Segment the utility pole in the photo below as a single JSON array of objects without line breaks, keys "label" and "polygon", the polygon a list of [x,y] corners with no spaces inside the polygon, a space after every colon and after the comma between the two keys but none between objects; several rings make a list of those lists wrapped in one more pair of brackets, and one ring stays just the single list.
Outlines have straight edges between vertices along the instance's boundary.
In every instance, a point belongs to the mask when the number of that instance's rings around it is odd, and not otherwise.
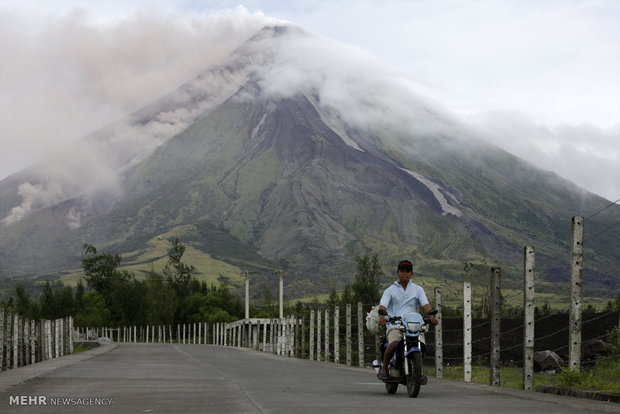
[{"label": "utility pole", "polygon": [[276,272],[279,274],[279,317],[283,319],[283,279],[284,271],[281,269]]},{"label": "utility pole", "polygon": [[249,319],[249,272],[244,269],[243,268],[239,274],[244,275],[245,279],[245,320]]}]

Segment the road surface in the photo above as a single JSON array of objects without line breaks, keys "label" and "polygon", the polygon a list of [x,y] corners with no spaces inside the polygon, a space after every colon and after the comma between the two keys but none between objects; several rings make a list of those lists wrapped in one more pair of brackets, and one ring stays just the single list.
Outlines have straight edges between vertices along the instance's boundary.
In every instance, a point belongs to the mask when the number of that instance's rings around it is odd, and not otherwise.
[{"label": "road surface", "polygon": [[209,345],[149,344],[116,344],[103,348],[0,373],[0,412],[19,413],[287,413],[368,413],[379,414],[388,409],[392,412],[423,412],[435,414],[490,413],[540,414],[605,413],[620,413],[620,404],[608,403],[436,379],[430,376],[429,385],[423,386],[418,398],[409,398],[402,385],[396,394],[388,395],[383,384],[376,379],[373,370],[349,367],[322,362],[286,358],[246,349],[221,347]]}]

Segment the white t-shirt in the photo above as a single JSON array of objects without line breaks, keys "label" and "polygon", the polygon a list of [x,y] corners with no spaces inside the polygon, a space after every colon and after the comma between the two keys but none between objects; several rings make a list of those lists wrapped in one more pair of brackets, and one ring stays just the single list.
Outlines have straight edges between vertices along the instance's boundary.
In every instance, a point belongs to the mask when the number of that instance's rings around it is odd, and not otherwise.
[{"label": "white t-shirt", "polygon": [[[409,312],[419,312],[419,307],[424,306],[429,303],[423,288],[410,281],[405,290],[397,280],[396,282],[385,290],[379,304],[386,308],[387,313],[391,316],[403,316]],[[396,326],[395,325],[387,324],[387,330],[388,330]]]}]

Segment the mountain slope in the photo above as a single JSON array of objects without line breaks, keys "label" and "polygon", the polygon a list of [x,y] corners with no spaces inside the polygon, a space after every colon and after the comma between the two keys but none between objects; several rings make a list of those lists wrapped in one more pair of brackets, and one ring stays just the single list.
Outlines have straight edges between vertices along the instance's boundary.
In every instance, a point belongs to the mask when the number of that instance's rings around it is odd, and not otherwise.
[{"label": "mountain slope", "polygon": [[[53,161],[0,181],[0,215],[6,218],[0,230],[0,277],[47,273],[79,266],[81,243],[90,243],[109,250],[140,256],[152,238],[182,229],[193,229],[181,235],[193,248],[241,268],[253,267],[264,274],[283,266],[291,276],[287,283],[297,284],[299,293],[325,291],[338,274],[349,275],[356,254],[378,253],[386,265],[404,256],[414,258],[422,272],[438,277],[457,278],[465,260],[484,260],[517,268],[523,244],[550,246],[549,256],[570,244],[570,216],[602,209],[609,203],[482,141],[450,115],[414,96],[409,98],[404,118],[390,115],[402,109],[381,105],[383,98],[357,103],[370,115],[360,120],[326,98],[322,84],[303,84],[284,93],[270,93],[269,72],[285,64],[279,54],[285,39],[292,43],[309,38],[296,29],[266,28],[240,48],[226,65],[209,70],[156,103],[85,139],[85,165],[98,150],[106,158],[120,144],[120,152],[97,174],[87,174],[83,182],[74,174],[86,166],[77,166],[64,182]],[[592,221],[593,230],[603,229],[620,220],[620,210],[612,207]],[[150,130],[156,137],[148,144],[137,145],[133,135],[147,136]],[[592,241],[592,248],[608,245],[613,236],[604,235]],[[612,279],[590,272],[600,286],[614,285]],[[603,268],[614,260],[609,254],[597,258]],[[360,89],[377,85],[360,83]],[[117,173],[104,180],[110,169]]]}]

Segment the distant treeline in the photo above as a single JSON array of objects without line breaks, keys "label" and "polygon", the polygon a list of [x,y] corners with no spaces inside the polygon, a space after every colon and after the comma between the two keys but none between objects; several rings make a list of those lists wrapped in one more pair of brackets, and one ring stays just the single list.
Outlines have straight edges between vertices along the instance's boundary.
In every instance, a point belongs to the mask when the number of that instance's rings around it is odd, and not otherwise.
[{"label": "distant treeline", "polygon": [[[100,253],[90,244],[83,244],[82,270],[84,275],[75,288],[61,284],[46,282],[37,302],[21,283],[15,286],[15,295],[0,303],[1,307],[31,319],[54,319],[70,315],[74,316],[75,325],[84,327],[150,325],[202,322],[228,322],[244,318],[245,310],[243,300],[239,294],[223,283],[216,286],[201,282],[192,277],[195,268],[181,261],[186,247],[178,238],[172,238],[168,256],[168,262],[161,272],[151,269],[142,280],[138,280],[130,271],[118,269],[123,259],[117,254]],[[321,305],[316,301],[309,304],[298,303],[285,309],[287,314],[293,313],[301,316],[309,312],[309,308],[359,303],[377,303],[380,297],[379,282],[382,272],[376,255],[370,256],[357,257],[357,272],[354,282],[346,285],[340,294],[332,287],[327,303]],[[272,300],[269,292],[264,293],[265,299],[261,307],[250,308],[250,317],[277,318],[279,314],[279,305]]]},{"label": "distant treeline", "polygon": [[[223,283],[216,286],[201,282],[192,277],[195,268],[182,262],[185,246],[178,238],[173,238],[168,253],[168,262],[160,273],[152,269],[139,281],[130,271],[118,269],[123,259],[117,254],[99,253],[95,247],[89,244],[83,244],[82,270],[84,275],[75,288],[56,282],[46,282],[37,301],[21,283],[15,286],[15,296],[0,302],[0,307],[34,320],[43,319],[55,319],[72,315],[76,326],[101,327],[146,325],[160,325],[201,322],[227,322],[243,319],[245,315],[244,303],[239,293]],[[380,281],[384,276],[376,254],[356,257],[357,267],[354,282],[346,284],[339,294],[335,286],[330,287],[328,299],[323,303],[316,301],[303,304],[299,301],[285,308],[285,315],[294,314],[300,317],[308,317],[310,310],[362,303],[366,311],[378,303],[381,296]],[[280,306],[273,300],[268,288],[264,284],[262,305],[250,307],[250,318],[278,318]],[[473,317],[478,318],[488,317],[488,301],[483,301],[473,307]],[[522,308],[502,305],[502,317],[522,317]],[[444,305],[442,311],[445,317],[462,317],[462,309]],[[620,294],[614,300],[607,303],[604,312],[620,308]],[[537,315],[551,314],[551,308],[546,304],[536,310]],[[583,312],[596,311],[590,305]],[[466,264],[466,270],[471,273],[471,265]],[[426,292],[430,300],[432,292]]]}]

